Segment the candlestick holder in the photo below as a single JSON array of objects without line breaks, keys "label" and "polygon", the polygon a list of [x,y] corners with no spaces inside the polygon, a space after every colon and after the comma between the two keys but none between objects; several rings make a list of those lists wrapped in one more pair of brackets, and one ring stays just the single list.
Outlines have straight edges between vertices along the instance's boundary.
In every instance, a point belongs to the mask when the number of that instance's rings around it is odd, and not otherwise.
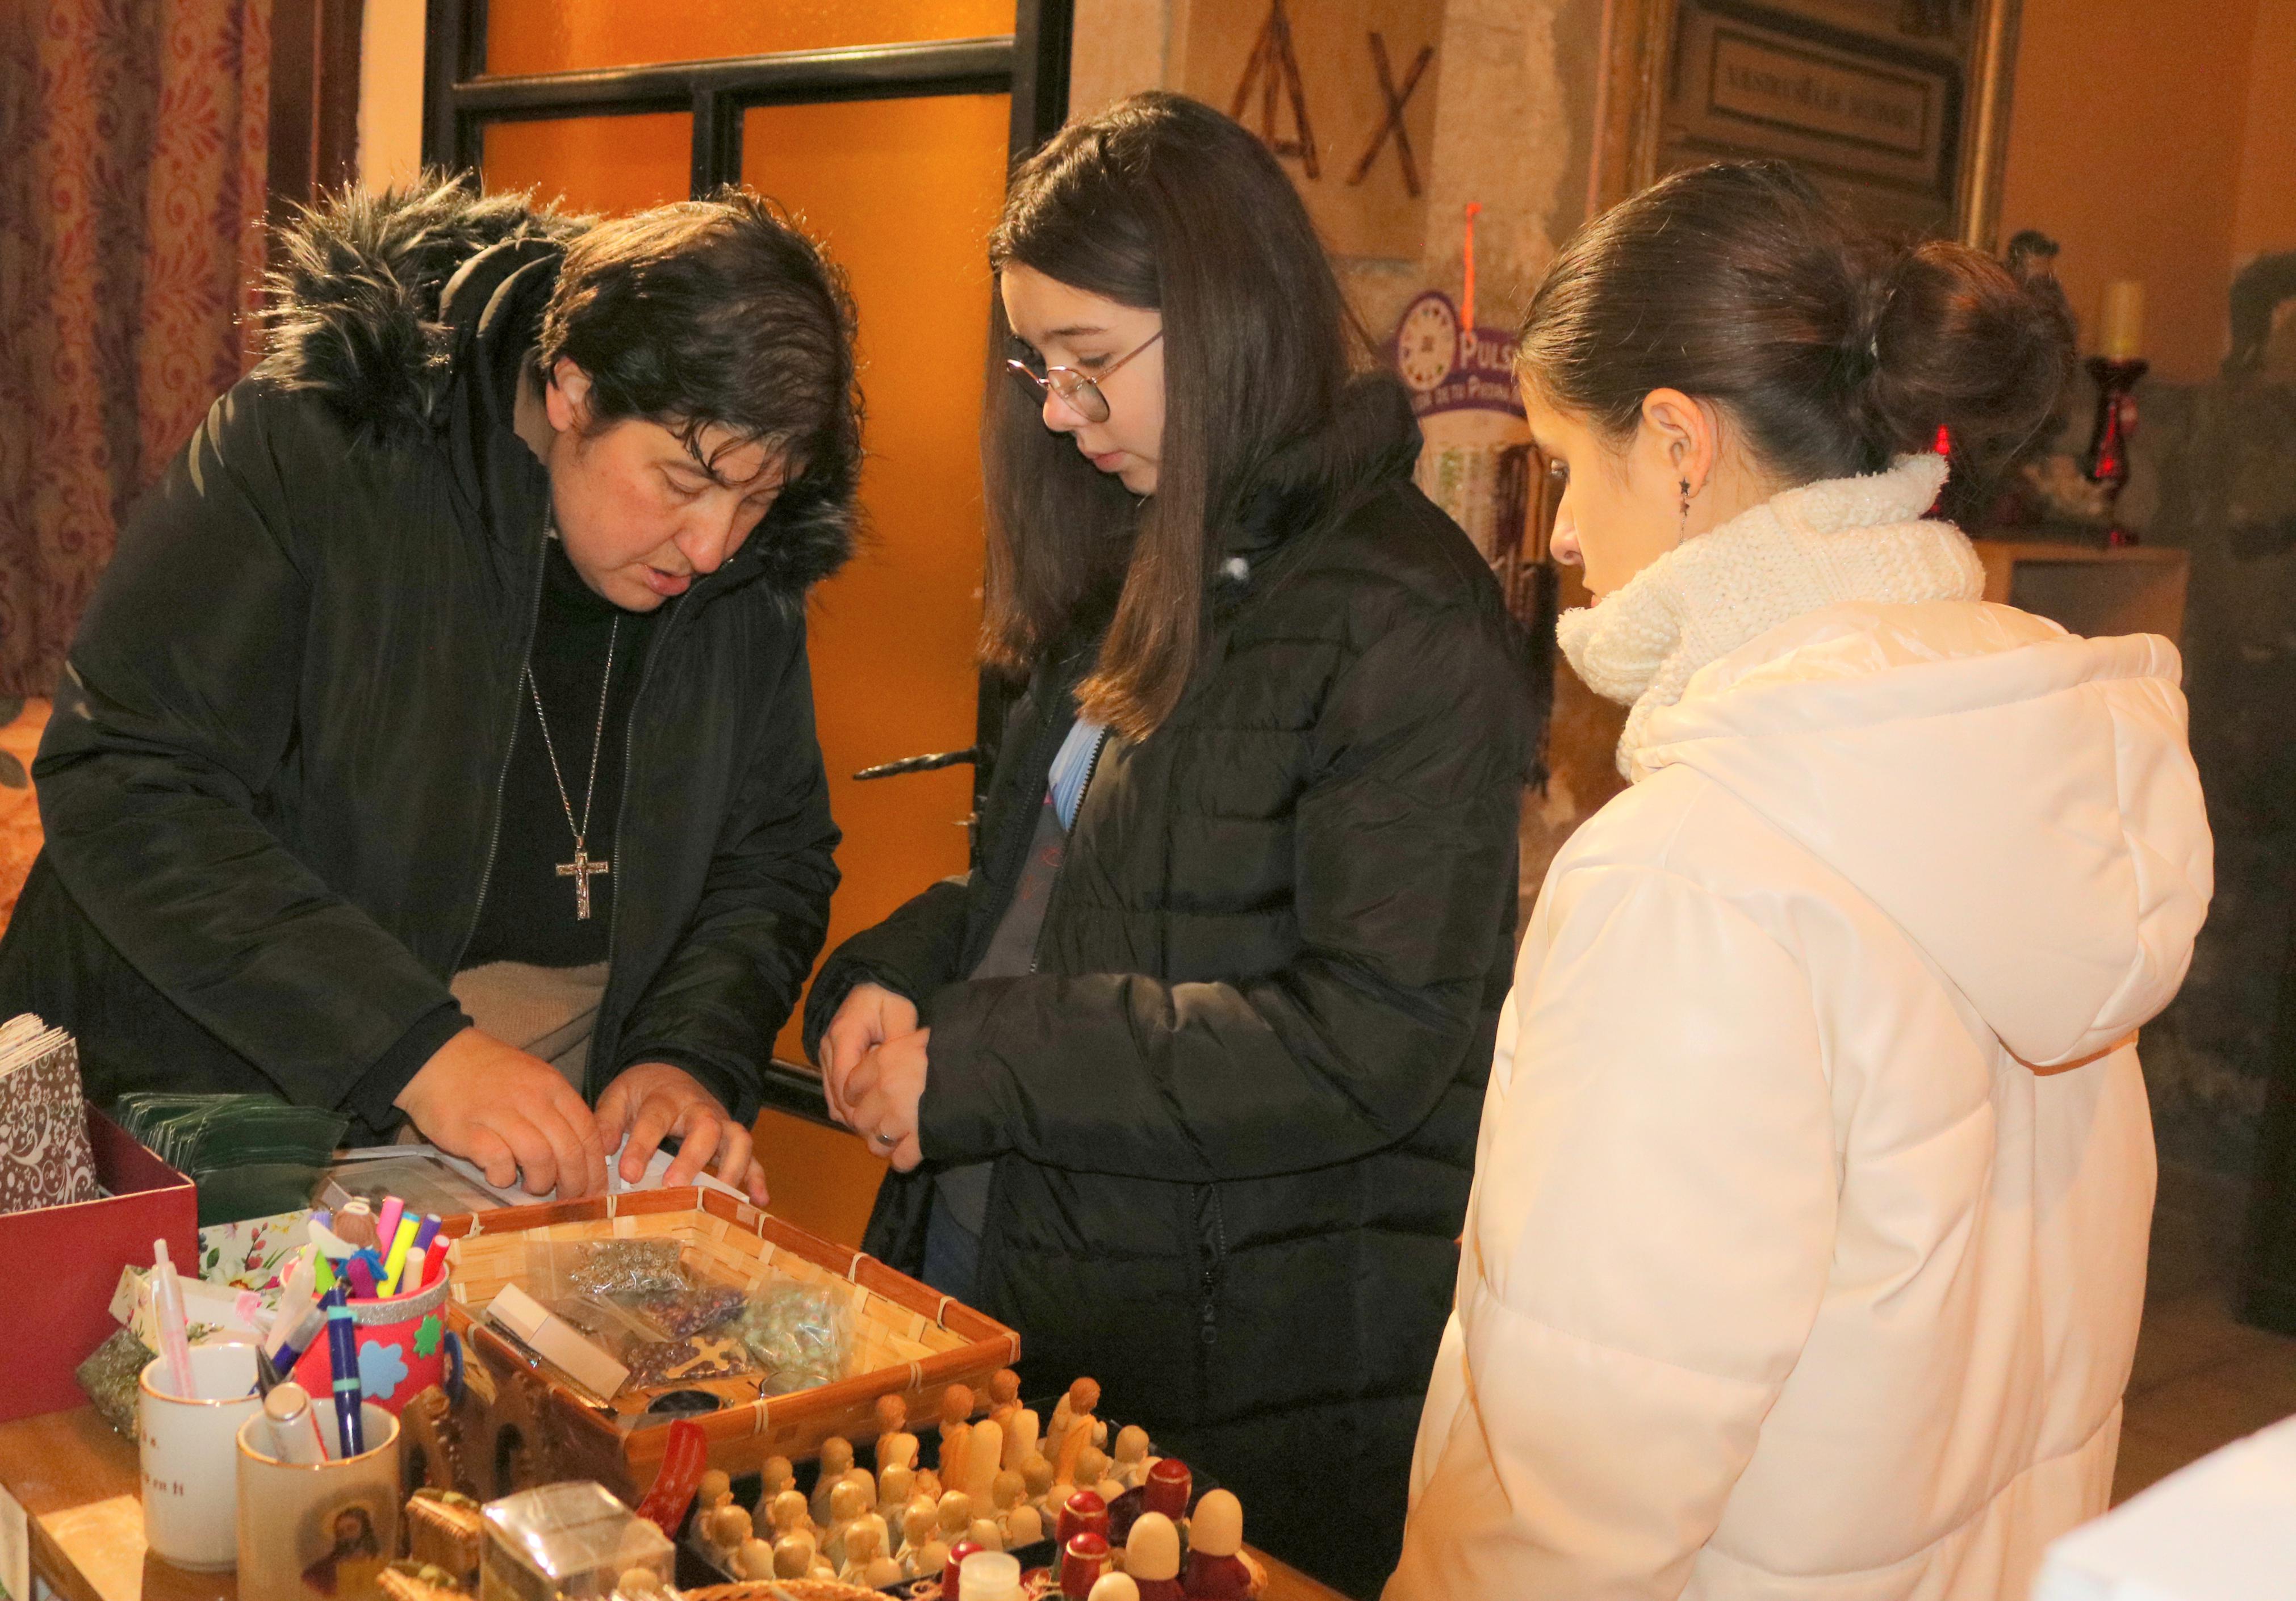
[{"label": "candlestick holder", "polygon": [[2105,489],[2109,516],[2108,547],[2122,548],[2137,544],[2137,535],[2121,527],[2117,513],[2118,497],[2130,478],[2128,448],[2138,418],[2132,388],[2150,369],[2145,359],[2093,356],[2085,364],[2098,388],[2098,399],[2092,439],[2080,464],[2085,477]]}]

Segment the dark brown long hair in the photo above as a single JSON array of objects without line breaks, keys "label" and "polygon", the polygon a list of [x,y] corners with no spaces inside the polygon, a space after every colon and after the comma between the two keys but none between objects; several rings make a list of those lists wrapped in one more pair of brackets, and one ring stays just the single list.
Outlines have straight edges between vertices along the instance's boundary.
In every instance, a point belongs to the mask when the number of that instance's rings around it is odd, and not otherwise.
[{"label": "dark brown long hair", "polygon": [[[1241,126],[1201,103],[1162,92],[1136,95],[1065,128],[1017,171],[990,248],[996,269],[1018,262],[1074,289],[1162,314],[1165,412],[1157,493],[1143,505],[1043,424],[1040,410],[1000,372],[992,374],[983,445],[989,514],[983,652],[991,662],[1021,671],[1073,632],[1095,604],[1117,597],[1095,671],[1078,690],[1083,713],[1136,739],[1158,728],[1179,700],[1202,646],[1207,586],[1218,553],[1218,531],[1272,453],[1327,417],[1365,346],[1304,208],[1272,154]],[[999,302],[996,331],[1011,345]]]},{"label": "dark brown long hair", "polygon": [[1895,454],[1931,449],[1940,426],[1953,430],[1956,478],[1964,493],[2045,424],[2070,375],[2072,334],[2060,306],[2027,291],[1999,263],[1952,241],[1893,241],[1846,215],[1781,161],[1718,164],[1674,174],[1590,222],[1564,247],[1535,294],[1522,330],[1516,364],[1525,384],[1558,408],[1581,415],[1612,439],[1631,435],[1649,392],[1669,387],[1725,407],[1765,464],[1796,483],[1879,471]]}]

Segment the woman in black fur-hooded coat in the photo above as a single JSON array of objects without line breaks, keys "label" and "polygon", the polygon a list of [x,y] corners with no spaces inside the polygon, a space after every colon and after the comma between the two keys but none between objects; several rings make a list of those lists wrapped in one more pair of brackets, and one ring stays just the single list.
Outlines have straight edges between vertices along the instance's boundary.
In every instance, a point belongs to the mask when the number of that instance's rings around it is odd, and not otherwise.
[{"label": "woman in black fur-hooded coat", "polygon": [[[556,1060],[560,1124],[612,1150],[613,1118],[578,1125],[628,1071],[675,1083],[689,1148],[708,1122],[729,1178],[753,1177],[747,1135],[763,1065],[822,941],[837,870],[805,652],[804,596],[848,556],[859,447],[849,298],[818,250],[762,201],[737,193],[599,224],[441,184],[323,207],[287,233],[266,358],[217,403],[130,523],[75,641],[36,770],[46,842],[0,952],[0,1001],[75,1030],[94,1097],[144,1089],[266,1091],[350,1115],[355,1140],[388,1137],[410,1118],[433,1140],[578,1195],[603,1169],[503,1131],[534,1080],[535,1055],[512,1050],[463,1078],[460,1102],[422,1104],[408,1087],[475,1031],[449,983],[483,960],[556,973],[604,965],[583,1050]],[[583,539],[626,539],[637,525],[666,531],[642,563],[585,563]],[[586,812],[588,875],[557,871]],[[617,1111],[641,1139],[660,1139],[627,1085]]]}]

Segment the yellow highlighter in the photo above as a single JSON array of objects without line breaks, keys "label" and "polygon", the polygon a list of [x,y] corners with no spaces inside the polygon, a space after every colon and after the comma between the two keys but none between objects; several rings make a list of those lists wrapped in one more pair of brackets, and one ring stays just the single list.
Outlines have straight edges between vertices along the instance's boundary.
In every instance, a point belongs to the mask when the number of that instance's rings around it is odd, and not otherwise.
[{"label": "yellow highlighter", "polygon": [[386,1297],[396,1294],[407,1255],[419,1228],[419,1219],[410,1215],[402,1218],[385,1260],[383,1281],[378,1286],[378,1295]]}]

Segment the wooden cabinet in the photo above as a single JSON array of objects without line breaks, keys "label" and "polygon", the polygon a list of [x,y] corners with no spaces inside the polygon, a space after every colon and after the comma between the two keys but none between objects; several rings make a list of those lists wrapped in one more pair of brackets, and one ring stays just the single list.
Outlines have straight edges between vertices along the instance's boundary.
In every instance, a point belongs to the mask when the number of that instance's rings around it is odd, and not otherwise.
[{"label": "wooden cabinet", "polygon": [[2012,605],[2057,622],[2076,634],[2097,637],[2144,633],[2158,633],[2181,645],[2189,563],[2184,551],[2153,547],[2105,549],[2072,543],[1980,537],[1972,542],[1986,570],[1985,600]]}]

